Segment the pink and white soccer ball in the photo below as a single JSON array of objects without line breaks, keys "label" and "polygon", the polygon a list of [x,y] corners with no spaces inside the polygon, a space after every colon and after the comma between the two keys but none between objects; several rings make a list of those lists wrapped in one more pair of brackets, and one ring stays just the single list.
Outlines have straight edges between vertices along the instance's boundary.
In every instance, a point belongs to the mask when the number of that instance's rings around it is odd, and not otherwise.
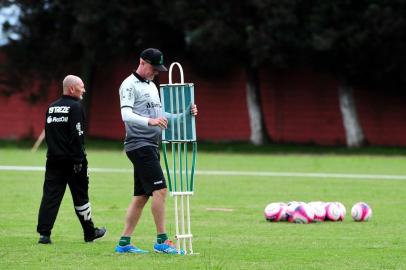
[{"label": "pink and white soccer ball", "polygon": [[325,221],[326,213],[326,211],[324,205],[326,203],[319,201],[315,202],[312,202],[308,203],[308,206],[312,207],[314,212],[314,217],[313,222],[321,222]]},{"label": "pink and white soccer ball", "polygon": [[312,222],[314,218],[314,212],[313,208],[306,204],[299,204],[295,209],[290,218],[290,221],[294,223],[302,223],[306,224]]},{"label": "pink and white soccer ball", "polygon": [[345,218],[346,213],[346,209],[344,205],[340,202],[335,202],[335,205],[336,203],[340,211],[340,216],[338,220],[341,221],[343,221]]},{"label": "pink and white soccer ball", "polygon": [[287,204],[283,202],[280,203],[280,204],[282,208],[282,213],[280,217],[280,220],[278,221],[287,221],[288,216],[287,215]]},{"label": "pink and white soccer ball", "polygon": [[298,206],[304,204],[304,202],[292,201],[290,202],[288,202],[286,210],[287,220],[289,222],[293,222],[292,218],[293,216],[293,214]]},{"label": "pink and white soccer ball", "polygon": [[326,220],[335,221],[339,221],[342,216],[342,212],[340,208],[340,206],[333,202],[328,202],[325,204],[326,216]]},{"label": "pink and white soccer ball", "polygon": [[351,215],[355,222],[356,221],[368,221],[372,216],[372,211],[371,207],[367,204],[363,202],[358,202],[352,207],[351,211]]},{"label": "pink and white soccer ball", "polygon": [[274,202],[276,203],[271,203],[266,206],[264,210],[264,215],[266,220],[273,222],[277,222],[282,220],[286,220],[286,204],[281,202]]}]

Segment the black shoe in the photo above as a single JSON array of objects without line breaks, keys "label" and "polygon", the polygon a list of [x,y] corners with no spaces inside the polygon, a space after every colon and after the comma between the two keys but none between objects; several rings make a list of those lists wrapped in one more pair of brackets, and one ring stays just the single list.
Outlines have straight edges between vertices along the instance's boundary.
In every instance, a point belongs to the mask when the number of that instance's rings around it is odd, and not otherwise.
[{"label": "black shoe", "polygon": [[86,243],[87,242],[93,242],[93,241],[101,238],[104,237],[107,231],[106,228],[102,227],[100,228],[95,228],[94,233],[94,235],[85,235],[84,239]]},{"label": "black shoe", "polygon": [[43,244],[50,244],[52,243],[51,240],[50,236],[40,235],[40,237],[38,243]]}]

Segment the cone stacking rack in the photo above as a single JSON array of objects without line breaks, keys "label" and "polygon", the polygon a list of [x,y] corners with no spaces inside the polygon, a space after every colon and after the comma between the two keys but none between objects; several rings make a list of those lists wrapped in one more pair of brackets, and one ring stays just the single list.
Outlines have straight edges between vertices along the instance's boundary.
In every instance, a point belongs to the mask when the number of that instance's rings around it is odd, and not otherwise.
[{"label": "cone stacking rack", "polygon": [[[175,234],[177,250],[184,250],[186,254],[193,254],[191,226],[190,205],[190,198],[194,192],[194,178],[197,150],[195,122],[195,117],[191,113],[191,107],[194,103],[194,85],[191,83],[184,83],[183,70],[179,63],[172,63],[169,69],[169,84],[160,84],[160,92],[164,115],[168,120],[168,127],[162,131],[162,147],[167,176],[169,192],[174,199],[175,226],[176,234]],[[172,83],[172,71],[174,66],[179,67],[181,83]]]}]

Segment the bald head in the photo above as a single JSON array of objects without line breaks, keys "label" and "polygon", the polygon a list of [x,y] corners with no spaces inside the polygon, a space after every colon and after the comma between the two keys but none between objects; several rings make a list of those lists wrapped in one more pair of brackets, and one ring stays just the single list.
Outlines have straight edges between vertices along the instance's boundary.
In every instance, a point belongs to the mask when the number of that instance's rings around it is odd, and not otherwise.
[{"label": "bald head", "polygon": [[78,76],[72,75],[68,75],[64,78],[63,83],[63,94],[69,94],[69,88],[81,83],[82,81]]},{"label": "bald head", "polygon": [[81,78],[77,76],[73,75],[68,75],[64,78],[63,83],[63,94],[75,97],[82,99],[82,96],[85,91],[83,82]]}]

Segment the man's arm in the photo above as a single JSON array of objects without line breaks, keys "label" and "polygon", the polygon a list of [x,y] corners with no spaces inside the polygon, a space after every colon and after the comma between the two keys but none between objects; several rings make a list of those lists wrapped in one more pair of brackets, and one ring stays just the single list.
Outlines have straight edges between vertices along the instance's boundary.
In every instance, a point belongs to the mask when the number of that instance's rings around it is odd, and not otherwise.
[{"label": "man's arm", "polygon": [[122,107],[121,110],[121,114],[123,122],[128,122],[136,124],[142,126],[148,126],[148,122],[149,118],[141,116],[133,112],[131,107]]},{"label": "man's arm", "polygon": [[161,128],[167,128],[167,119],[163,117],[157,118],[156,119],[144,117],[137,114],[132,111],[132,108],[128,107],[125,107],[121,108],[122,119],[124,122],[128,122],[143,126],[158,126]]},{"label": "man's arm", "polygon": [[[197,105],[195,104],[193,104],[189,106],[188,107],[185,111],[185,112],[177,114],[166,112],[164,112],[164,116],[169,119],[172,119],[177,120],[179,118],[185,117],[189,110],[191,115],[196,116],[198,114]],[[190,110],[189,109],[190,107]]]},{"label": "man's arm", "polygon": [[[84,112],[81,104],[78,103],[71,106],[70,111],[70,117],[69,121],[70,129],[70,143],[71,153],[73,160],[75,164],[81,164],[85,155],[84,142]],[[81,168],[75,168],[75,173],[76,170],[80,171]]]},{"label": "man's arm", "polygon": [[147,127],[149,124],[149,118],[141,116],[133,112],[133,107],[135,100],[139,97],[135,86],[125,80],[121,85],[119,90],[120,102],[121,114],[123,122],[133,123],[140,126]]}]

